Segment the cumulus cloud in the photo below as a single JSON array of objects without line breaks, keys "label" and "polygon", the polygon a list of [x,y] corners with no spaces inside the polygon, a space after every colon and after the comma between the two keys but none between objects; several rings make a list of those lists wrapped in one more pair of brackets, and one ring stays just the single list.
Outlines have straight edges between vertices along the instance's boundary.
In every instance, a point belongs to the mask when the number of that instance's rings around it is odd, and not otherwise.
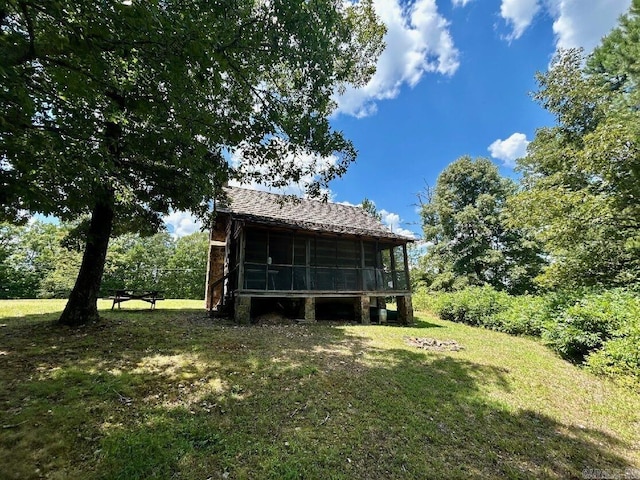
[{"label": "cumulus cloud", "polygon": [[583,47],[587,53],[591,52],[601,39],[605,35],[616,25],[619,17],[628,10],[631,4],[631,0],[590,0],[587,7],[583,0],[548,0],[550,11],[554,17],[553,30],[556,35],[557,47],[562,48]]},{"label": "cumulus cloud", "polygon": [[499,139],[493,142],[488,148],[492,158],[500,159],[507,166],[514,167],[516,159],[526,156],[526,148],[530,142],[526,139],[526,135],[521,133],[515,133],[503,141]]},{"label": "cumulus cloud", "polygon": [[163,220],[168,230],[173,236],[177,238],[188,235],[200,230],[202,226],[201,222],[189,213],[181,211],[174,211],[163,218]]},{"label": "cumulus cloud", "polygon": [[382,218],[382,223],[388,227],[390,231],[400,235],[406,236],[410,238],[416,238],[415,233],[407,229],[400,227],[401,219],[399,215],[395,213],[389,212],[383,209],[379,211]]},{"label": "cumulus cloud", "polygon": [[502,17],[512,28],[512,33],[506,37],[510,40],[518,39],[524,32],[531,23],[536,14],[540,10],[540,6],[537,0],[503,0],[500,9],[500,13]]},{"label": "cumulus cloud", "polygon": [[454,6],[461,6],[463,7],[471,1],[473,0],[452,0],[453,7]]},{"label": "cumulus cloud", "polygon": [[[374,0],[376,12],[387,28],[385,39],[386,48],[379,58],[376,73],[366,86],[359,88],[349,87],[345,93],[336,98],[338,105],[337,112],[363,118],[376,112],[376,101],[395,98],[403,85],[415,86],[425,73],[435,73],[443,75],[452,75],[459,66],[459,52],[455,47],[448,28],[450,24],[438,12],[435,0],[417,0],[407,5],[401,5],[400,0]],[[454,0],[464,5],[468,0]]]},{"label": "cumulus cloud", "polygon": [[[327,157],[306,153],[301,153],[296,155],[290,154],[281,157],[277,166],[271,165],[251,165],[246,163],[240,150],[232,152],[229,160],[232,167],[237,170],[242,172],[246,181],[242,182],[233,180],[229,181],[229,185],[289,195],[304,196],[307,188],[318,176],[335,165],[338,159],[334,154]],[[279,182],[278,173],[292,168],[300,169],[303,173],[297,181],[289,181],[286,185],[275,187],[259,183],[258,178],[269,178],[273,181]],[[321,193],[330,194],[326,191]]]},{"label": "cumulus cloud", "polygon": [[[616,24],[619,17],[628,10],[632,0],[589,0],[587,5],[584,0],[502,0],[500,14],[512,30],[506,39],[513,40],[517,39],[524,33],[538,13],[544,12],[553,19],[553,30],[556,35],[556,48],[565,48],[582,47],[587,53],[591,52],[603,36],[607,34]],[[464,0],[453,0],[457,3]]]}]

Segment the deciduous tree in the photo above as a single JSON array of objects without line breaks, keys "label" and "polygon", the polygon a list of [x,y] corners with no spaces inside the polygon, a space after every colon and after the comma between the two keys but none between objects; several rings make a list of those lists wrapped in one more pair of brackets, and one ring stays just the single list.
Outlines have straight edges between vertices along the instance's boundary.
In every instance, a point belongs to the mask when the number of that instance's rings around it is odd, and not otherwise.
[{"label": "deciduous tree", "polygon": [[549,286],[622,285],[637,281],[640,274],[640,118],[639,68],[640,36],[640,0],[634,0],[631,11],[621,19],[621,23],[586,60],[578,50],[563,51],[555,58],[549,71],[538,75],[539,90],[534,95],[540,104],[556,116],[557,125],[539,129],[528,150],[528,155],[518,162],[522,174],[523,191],[511,201],[511,224],[532,228],[551,256],[552,263],[543,276]]},{"label": "deciduous tree", "polygon": [[533,279],[538,274],[543,263],[540,250],[521,230],[504,226],[503,209],[508,198],[516,192],[514,181],[501,177],[496,166],[488,159],[480,158],[475,160],[465,156],[450,164],[439,176],[435,187],[421,207],[424,240],[430,244],[420,269],[432,288],[453,289],[471,285],[491,285],[498,289],[516,293],[534,290]]},{"label": "deciduous tree", "polygon": [[[314,194],[332,178],[343,173],[356,154],[352,144],[330,126],[328,118],[335,108],[334,95],[347,84],[362,85],[372,76],[382,45],[383,26],[376,20],[370,0],[353,4],[337,0],[243,0],[231,1],[165,0],[161,1],[9,0],[0,6],[0,218],[16,220],[28,211],[54,215],[65,221],[85,217],[86,246],[78,277],[60,322],[72,326],[99,318],[96,304],[110,235],[125,231],[157,231],[163,215],[171,209],[187,210],[204,217],[221,184],[231,176],[258,175],[266,184],[297,180],[309,172],[295,162],[281,164],[282,159],[301,153],[323,156],[334,155],[338,158],[308,189]],[[234,170],[225,159],[232,150],[244,159]]]}]

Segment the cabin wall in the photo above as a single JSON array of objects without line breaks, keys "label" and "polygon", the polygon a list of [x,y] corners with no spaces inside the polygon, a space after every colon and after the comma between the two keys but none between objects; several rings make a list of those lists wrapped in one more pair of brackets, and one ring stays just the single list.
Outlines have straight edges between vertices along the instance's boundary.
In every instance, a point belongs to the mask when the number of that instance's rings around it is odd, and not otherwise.
[{"label": "cabin wall", "polygon": [[307,232],[294,234],[290,232],[253,228],[244,230],[244,255],[242,259],[242,274],[237,291],[275,292],[409,292],[410,286],[405,246],[373,239],[363,239],[322,235],[312,235]]},{"label": "cabin wall", "polygon": [[[206,306],[209,311],[216,309],[224,301],[232,299],[235,319],[240,323],[250,323],[252,318],[252,303],[271,298],[275,304],[285,305],[295,301],[299,307],[297,316],[312,322],[316,320],[316,314],[332,300],[342,305],[351,301],[354,320],[370,324],[372,312],[380,322],[385,321],[377,313],[386,309],[385,297],[395,297],[398,305],[398,320],[402,323],[411,323],[413,319],[406,245],[376,239],[326,235],[246,226],[241,221],[230,221],[228,217],[218,217],[211,231],[207,285]],[[226,275],[226,281],[218,281]]]},{"label": "cabin wall", "polygon": [[229,225],[227,217],[218,216],[216,219],[210,231],[210,236],[208,257],[206,287],[205,296],[205,308],[210,312],[220,304],[224,295],[224,291],[225,283],[223,279],[226,273],[225,268],[226,264],[228,268],[228,246]]}]

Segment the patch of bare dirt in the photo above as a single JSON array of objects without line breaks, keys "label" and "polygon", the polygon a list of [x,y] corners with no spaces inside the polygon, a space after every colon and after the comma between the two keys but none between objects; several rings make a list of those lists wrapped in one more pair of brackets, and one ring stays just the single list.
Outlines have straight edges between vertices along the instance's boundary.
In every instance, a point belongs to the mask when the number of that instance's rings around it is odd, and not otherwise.
[{"label": "patch of bare dirt", "polygon": [[260,315],[255,318],[255,322],[259,325],[291,325],[296,324],[295,320],[290,319],[285,316],[277,312],[273,312]]},{"label": "patch of bare dirt", "polygon": [[458,351],[464,349],[464,347],[454,340],[440,340],[428,338],[408,337],[405,340],[407,344],[421,349],[433,351]]}]

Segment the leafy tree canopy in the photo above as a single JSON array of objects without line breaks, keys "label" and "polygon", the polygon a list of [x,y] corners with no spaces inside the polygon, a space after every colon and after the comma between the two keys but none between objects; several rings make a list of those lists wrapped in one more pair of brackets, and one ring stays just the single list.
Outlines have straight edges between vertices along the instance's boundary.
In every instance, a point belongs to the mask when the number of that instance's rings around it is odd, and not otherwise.
[{"label": "leafy tree canopy", "polygon": [[[0,205],[0,219],[18,220],[28,212],[43,212],[68,221],[87,214],[87,246],[74,292],[60,321],[71,325],[98,318],[95,303],[111,231],[155,231],[161,227],[161,217],[171,209],[188,210],[203,217],[222,183],[232,176],[242,179],[249,174],[273,185],[302,178],[314,165],[302,166],[294,161],[282,166],[282,158],[300,153],[339,158],[308,189],[317,194],[323,184],[343,173],[356,154],[351,143],[330,127],[328,118],[335,108],[334,95],[347,84],[362,85],[373,75],[385,28],[376,20],[370,0],[351,5],[340,0],[213,1],[181,0],[146,1],[10,0],[0,6]],[[233,169],[225,159],[233,152],[244,160]]]},{"label": "leafy tree canopy", "polygon": [[504,227],[503,210],[508,198],[515,192],[516,186],[511,180],[501,177],[496,166],[488,159],[481,158],[474,160],[465,155],[451,164],[439,176],[436,185],[421,208],[424,236],[424,240],[432,244],[423,260],[422,270],[427,277],[432,288],[454,289],[470,285],[489,285],[514,293],[521,293],[534,288],[532,281],[543,263],[538,247],[518,229]]},{"label": "leafy tree canopy", "polygon": [[519,168],[523,175],[523,191],[511,201],[511,224],[534,229],[538,238],[552,256],[552,264],[543,276],[549,286],[616,285],[637,281],[640,271],[640,144],[640,100],[638,88],[640,77],[640,1],[634,0],[630,12],[621,19],[620,24],[585,61],[579,49],[559,52],[548,72],[538,75],[539,90],[533,95],[544,107],[556,116],[557,126],[539,129],[526,157],[519,161]]}]

